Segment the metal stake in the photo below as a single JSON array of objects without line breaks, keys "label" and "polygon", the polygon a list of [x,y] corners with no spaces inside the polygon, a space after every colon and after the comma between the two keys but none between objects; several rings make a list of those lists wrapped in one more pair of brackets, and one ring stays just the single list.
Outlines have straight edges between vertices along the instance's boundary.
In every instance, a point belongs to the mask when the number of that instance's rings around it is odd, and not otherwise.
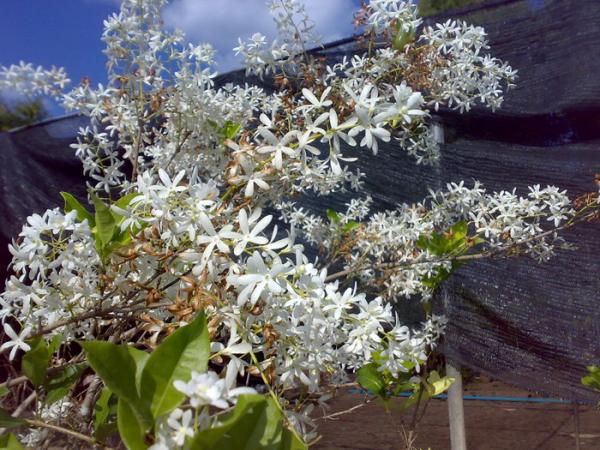
[{"label": "metal stake", "polygon": [[581,446],[580,445],[580,424],[579,417],[578,404],[577,402],[573,402],[573,410],[575,433],[575,448],[576,450],[580,450]]},{"label": "metal stake", "polygon": [[464,414],[462,377],[460,370],[449,362],[446,362],[446,375],[455,379],[455,380],[448,390],[448,407],[451,450],[467,450]]}]

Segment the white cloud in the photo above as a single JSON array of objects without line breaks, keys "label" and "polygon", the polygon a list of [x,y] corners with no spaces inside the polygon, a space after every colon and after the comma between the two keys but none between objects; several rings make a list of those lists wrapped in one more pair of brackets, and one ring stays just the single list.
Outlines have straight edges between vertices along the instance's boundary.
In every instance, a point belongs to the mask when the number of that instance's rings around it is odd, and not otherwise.
[{"label": "white cloud", "polygon": [[[236,46],[238,37],[246,39],[256,32],[260,32],[272,39],[277,32],[264,0],[175,0],[164,9],[164,19],[167,26],[179,28],[185,32],[189,40],[194,43],[205,42],[211,43],[217,50],[218,71],[223,72],[240,66],[239,60],[233,53],[231,49]],[[353,31],[352,18],[356,8],[354,0],[305,0],[306,10],[316,25],[316,30],[324,43],[350,36]]]}]

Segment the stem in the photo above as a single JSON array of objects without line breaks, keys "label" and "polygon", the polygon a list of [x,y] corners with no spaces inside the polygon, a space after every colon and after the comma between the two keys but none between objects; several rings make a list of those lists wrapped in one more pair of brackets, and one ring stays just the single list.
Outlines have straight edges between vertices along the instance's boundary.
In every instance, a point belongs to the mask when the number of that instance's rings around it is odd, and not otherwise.
[{"label": "stem", "polygon": [[334,413],[324,416],[318,418],[317,420],[321,420],[332,419],[335,417],[350,413],[356,410],[365,406],[374,400],[372,399],[365,399],[365,401],[352,407],[345,410]]},{"label": "stem", "polygon": [[[544,238],[550,235],[569,228],[577,224],[595,216],[595,211],[582,216],[577,219],[573,219],[558,227],[553,228],[542,233],[513,243],[506,247],[499,248],[471,254],[455,256],[445,256],[433,258],[427,258],[419,260],[414,260],[397,263],[383,263],[371,266],[374,270],[391,270],[406,267],[410,267],[421,264],[425,264],[460,261],[465,261],[489,258],[500,255],[504,253],[508,253],[512,250],[530,242]],[[363,266],[356,266],[331,274],[326,277],[325,281],[331,281],[358,272],[370,266],[367,265]]]},{"label": "stem", "polygon": [[[277,396],[273,390],[267,378],[261,368],[258,360],[255,354],[251,350],[250,354],[252,361],[256,366],[260,374],[263,381],[276,405],[285,419],[286,417],[285,412],[282,407]],[[290,424],[288,424],[288,430],[301,442],[305,442],[298,434],[294,427]]]},{"label": "stem", "polygon": [[0,387],[6,387],[8,388],[13,386],[27,381],[28,380],[27,376],[19,376],[19,377],[12,379],[0,384]]},{"label": "stem", "polygon": [[162,303],[158,303],[149,305],[135,305],[126,306],[116,305],[102,310],[92,311],[88,313],[58,322],[53,325],[43,329],[31,336],[34,337],[46,334],[58,328],[87,319],[105,317],[112,314],[133,312],[142,310],[158,308],[171,305],[171,302],[166,302]]},{"label": "stem", "polygon": [[80,408],[80,417],[86,421],[90,419],[90,415],[92,410],[91,406],[94,400],[99,386],[100,386],[101,380],[98,376],[94,376],[93,380],[88,387],[84,400]]},{"label": "stem", "polygon": [[37,394],[34,390],[15,410],[11,415],[16,418],[20,416],[27,408],[36,398]]},{"label": "stem", "polygon": [[78,439],[97,446],[98,443],[95,439],[91,437],[75,431],[56,425],[51,424],[41,421],[33,419],[24,419],[30,426],[49,429]]}]

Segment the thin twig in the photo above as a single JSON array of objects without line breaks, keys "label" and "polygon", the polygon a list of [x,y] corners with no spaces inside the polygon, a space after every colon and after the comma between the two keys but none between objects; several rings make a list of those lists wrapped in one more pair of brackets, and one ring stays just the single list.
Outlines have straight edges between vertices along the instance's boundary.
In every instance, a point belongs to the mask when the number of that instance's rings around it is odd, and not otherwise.
[{"label": "thin twig", "polygon": [[[97,446],[98,442],[95,439],[91,437],[75,431],[56,425],[51,424],[41,421],[33,419],[24,419],[30,426],[49,429],[60,433],[74,437],[78,439]],[[109,449],[106,446],[105,449]]]},{"label": "thin twig", "polygon": [[19,417],[28,407],[36,398],[37,394],[34,390],[15,410],[11,415],[13,416],[11,417]]},{"label": "thin twig", "polygon": [[362,403],[358,404],[348,409],[334,413],[324,416],[318,418],[315,420],[323,420],[332,419],[335,417],[342,416],[340,415],[348,414],[356,410],[365,406],[373,401],[375,399],[367,399]]},{"label": "thin twig", "polygon": [[363,270],[367,268],[371,268],[375,270],[391,270],[425,264],[431,264],[447,262],[457,262],[490,258],[507,253],[521,246],[530,242],[542,239],[550,235],[569,228],[575,225],[595,216],[597,212],[587,214],[576,220],[567,223],[561,226],[553,228],[542,233],[513,243],[508,246],[472,254],[453,256],[444,256],[433,258],[427,258],[396,263],[383,263],[375,265],[371,265],[357,266],[334,273],[326,277],[325,281],[331,281]]},{"label": "thin twig", "polygon": [[80,417],[86,421],[89,420],[92,409],[91,405],[94,400],[99,386],[100,386],[101,380],[98,376],[95,376],[89,385],[83,401],[80,408]]},{"label": "thin twig", "polygon": [[4,387],[8,388],[13,386],[27,381],[28,380],[28,376],[20,376],[13,379],[8,380],[5,382],[0,384],[0,388]]}]

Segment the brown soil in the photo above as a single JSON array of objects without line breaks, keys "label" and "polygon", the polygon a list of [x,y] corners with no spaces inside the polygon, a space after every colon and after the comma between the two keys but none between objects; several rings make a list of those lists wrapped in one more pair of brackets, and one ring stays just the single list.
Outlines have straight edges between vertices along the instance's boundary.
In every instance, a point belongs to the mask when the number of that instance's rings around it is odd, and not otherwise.
[{"label": "brown soil", "polygon": [[[576,450],[574,407],[568,404],[542,404],[536,403],[465,400],[465,416],[468,450]],[[394,422],[398,422],[397,415],[387,413],[383,407],[373,402],[346,414],[322,421],[319,428],[322,438],[313,448],[320,450],[358,449],[363,450],[404,450],[403,439]],[[417,430],[416,449],[450,450],[447,405],[446,400],[431,400]],[[592,406],[578,405],[580,450],[600,449],[600,411]],[[503,384],[478,377],[465,387],[465,394],[493,396],[531,397],[529,392],[510,387]],[[348,390],[343,392],[330,402],[331,408],[325,413],[329,415],[346,410],[364,401],[365,396]],[[410,422],[410,414],[405,414],[405,418]],[[399,404],[402,398],[393,402]]]}]

